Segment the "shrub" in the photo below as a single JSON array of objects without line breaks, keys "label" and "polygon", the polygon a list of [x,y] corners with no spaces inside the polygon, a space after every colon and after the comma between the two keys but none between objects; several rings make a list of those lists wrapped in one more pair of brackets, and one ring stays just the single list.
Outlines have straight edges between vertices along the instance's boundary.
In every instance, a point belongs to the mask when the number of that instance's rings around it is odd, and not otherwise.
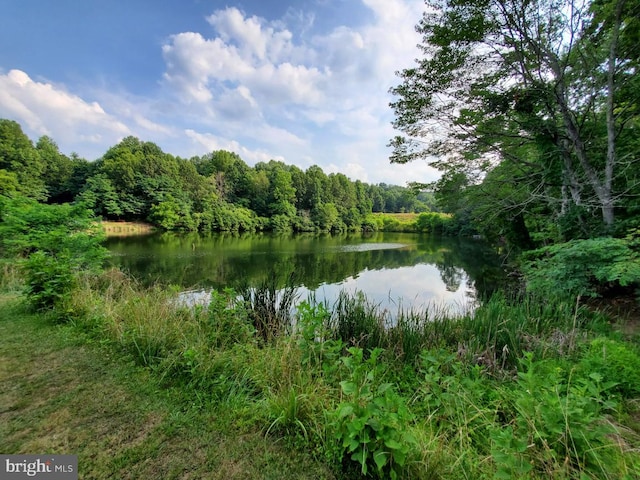
[{"label": "shrub", "polygon": [[24,266],[27,299],[38,310],[56,310],[56,316],[69,318],[72,313],[69,309],[72,291],[76,287],[78,275],[87,271],[99,271],[106,256],[106,251],[101,245],[102,233],[97,226],[96,220],[88,210],[76,205],[46,205],[24,198],[16,198],[3,203],[0,233],[3,251],[25,259]]},{"label": "shrub", "polygon": [[524,268],[527,279],[527,288],[532,291],[556,295],[597,297],[605,287],[626,286],[640,283],[640,256],[630,248],[628,240],[605,237],[586,240],[574,240],[566,243],[545,247],[525,254],[526,261]]},{"label": "shrub", "polygon": [[640,354],[629,345],[615,340],[599,337],[590,342],[580,363],[580,368],[585,374],[596,373],[611,382],[615,383],[613,390],[629,398],[640,395]]},{"label": "shrub", "polygon": [[417,442],[409,432],[408,427],[413,418],[404,401],[391,384],[379,382],[383,372],[383,367],[378,361],[383,349],[374,349],[367,360],[363,360],[363,349],[355,347],[348,349],[349,355],[341,359],[348,372],[348,379],[339,383],[346,398],[331,415],[335,439],[339,442],[338,450],[342,456],[349,455],[349,459],[360,464],[361,474],[366,475],[370,470],[382,477],[397,478],[400,468],[404,466],[408,455]]}]

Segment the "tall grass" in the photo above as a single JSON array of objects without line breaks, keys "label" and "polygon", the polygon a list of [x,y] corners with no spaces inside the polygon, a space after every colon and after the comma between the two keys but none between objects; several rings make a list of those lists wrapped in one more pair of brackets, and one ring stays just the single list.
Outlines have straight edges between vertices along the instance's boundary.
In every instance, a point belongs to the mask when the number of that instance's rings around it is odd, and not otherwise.
[{"label": "tall grass", "polygon": [[492,370],[512,369],[525,351],[533,351],[541,358],[568,354],[573,351],[578,337],[586,335],[583,327],[605,320],[584,306],[561,301],[542,301],[528,295],[508,300],[503,296],[495,296],[472,312],[468,312],[460,316],[451,316],[444,310],[433,306],[422,312],[400,310],[394,318],[370,302],[361,294],[354,295],[342,292],[331,310],[332,314],[326,325],[331,333],[347,345],[357,346],[366,349],[383,348],[396,359],[414,364],[423,350],[445,347],[455,351],[461,359],[482,365]]},{"label": "tall grass", "polygon": [[23,287],[23,275],[18,265],[14,262],[10,262],[0,258],[0,292],[19,292]]},{"label": "tall grass", "polygon": [[269,276],[264,279],[261,284],[256,287],[245,285],[240,288],[240,294],[246,306],[251,321],[257,333],[258,337],[267,342],[290,331],[292,324],[292,308],[298,296],[296,288],[293,284],[293,277],[288,279],[284,288],[279,288],[277,276],[273,271]]},{"label": "tall grass", "polygon": [[[406,478],[475,478],[501,476],[541,478],[555,473],[565,478],[578,478],[583,471],[592,478],[609,478],[640,466],[640,457],[631,450],[640,444],[637,433],[618,427],[613,418],[617,407],[612,386],[598,378],[598,371],[623,378],[626,372],[613,369],[610,356],[615,351],[621,366],[640,361],[634,351],[601,342],[591,349],[583,347],[587,338],[603,330],[600,318],[581,305],[527,298],[494,297],[474,311],[455,318],[435,306],[423,312],[400,311],[393,317],[362,295],[341,294],[334,306],[303,304],[294,309],[295,287],[281,292],[273,281],[239,294],[232,290],[213,292],[208,306],[187,307],[176,301],[177,292],[159,288],[144,288],[115,269],[98,276],[86,277],[73,297],[76,325],[94,337],[128,351],[137,362],[158,374],[164,384],[177,387],[197,406],[212,409],[237,432],[260,429],[267,436],[316,453],[334,464],[339,477],[360,469],[348,453],[352,443],[345,444],[350,429],[373,428],[379,421],[388,422],[390,445],[397,446],[393,432],[406,431],[412,439],[402,471]],[[395,408],[404,404],[412,411],[399,420]],[[380,437],[376,447],[386,456],[384,437]],[[364,354],[359,364],[353,360],[359,348]],[[384,351],[376,363],[373,352],[381,347]],[[601,344],[607,345],[607,363],[603,358]],[[631,446],[617,447],[614,438]],[[563,458],[553,456],[561,450]]]}]

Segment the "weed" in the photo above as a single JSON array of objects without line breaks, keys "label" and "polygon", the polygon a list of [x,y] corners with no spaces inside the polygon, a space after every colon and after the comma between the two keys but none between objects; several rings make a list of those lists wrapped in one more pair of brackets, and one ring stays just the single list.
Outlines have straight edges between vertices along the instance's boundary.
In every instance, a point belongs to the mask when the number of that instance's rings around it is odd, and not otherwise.
[{"label": "weed", "polygon": [[362,475],[372,471],[380,475],[388,475],[393,479],[397,478],[399,471],[405,464],[408,454],[416,445],[416,441],[407,428],[413,419],[402,397],[398,395],[391,384],[379,382],[384,368],[377,360],[383,352],[380,348],[371,351],[368,359],[364,361],[362,348],[352,347],[348,349],[349,355],[341,358],[349,374],[348,379],[339,383],[345,397],[331,416],[334,435],[339,445],[339,455],[348,455],[351,460],[360,464]]},{"label": "weed", "polygon": [[615,385],[611,382],[604,382],[600,375],[593,373],[587,377],[577,376],[573,370],[568,372],[553,362],[534,362],[533,355],[527,354],[522,361],[517,381],[503,393],[510,411],[506,417],[513,419],[505,426],[501,425],[491,429],[492,455],[498,467],[499,478],[513,478],[531,471],[550,477],[565,476],[571,477],[574,472],[587,472],[598,477],[608,478],[619,465],[616,459],[617,447],[608,436],[616,431],[610,423],[603,421],[603,414],[614,410],[618,405],[607,398],[607,392]]},{"label": "weed", "polygon": [[640,395],[640,353],[630,345],[608,338],[599,337],[594,339],[586,346],[584,355],[580,362],[579,367],[584,374],[597,373],[610,382],[615,382],[613,390],[628,398],[633,398]]},{"label": "weed", "polygon": [[325,376],[331,376],[335,374],[338,368],[338,360],[344,347],[342,340],[331,338],[331,331],[328,326],[330,314],[323,304],[312,305],[306,301],[297,306],[297,324],[298,344],[303,354],[302,365],[312,367],[320,366]]}]

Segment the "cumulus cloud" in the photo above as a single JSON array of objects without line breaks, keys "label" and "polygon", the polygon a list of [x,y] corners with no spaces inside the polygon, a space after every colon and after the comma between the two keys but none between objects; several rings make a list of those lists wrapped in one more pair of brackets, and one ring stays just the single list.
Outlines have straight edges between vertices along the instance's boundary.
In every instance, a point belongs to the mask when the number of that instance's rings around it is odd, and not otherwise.
[{"label": "cumulus cloud", "polygon": [[340,172],[367,182],[393,181],[403,184],[408,180],[431,180],[435,173],[425,165],[414,165],[414,169],[389,164],[387,142],[394,136],[388,89],[399,82],[393,72],[412,65],[420,39],[414,28],[422,13],[423,3],[411,0],[361,0],[372,14],[357,25],[337,22],[330,30],[320,30],[313,9],[317,2],[309,2],[303,11],[288,10],[283,18],[267,20],[232,7],[215,11],[206,18],[208,28],[201,31],[178,31],[166,38],[162,48],[164,70],[158,91],[145,97],[97,89],[80,95],[69,93],[68,88],[45,81],[33,81],[26,73],[16,70],[0,76],[0,116],[17,119],[36,135],[49,134],[63,147],[67,143],[77,149],[79,139],[100,154],[124,136],[133,135],[154,142],[178,155],[199,154],[218,149],[234,150],[249,162],[278,159],[301,166],[317,164],[329,172]]},{"label": "cumulus cloud", "polygon": [[209,152],[217,150],[224,150],[237,153],[242,159],[250,165],[260,162],[267,162],[271,160],[277,160],[284,161],[284,157],[271,154],[264,150],[258,149],[250,149],[240,144],[238,141],[220,137],[209,133],[201,133],[197,132],[192,129],[186,129],[184,133],[192,142],[196,151],[204,151]]},{"label": "cumulus cloud", "polygon": [[48,83],[34,81],[24,71],[12,70],[5,75],[0,75],[0,112],[2,116],[14,119],[35,135],[49,135],[62,145],[67,142],[100,143],[107,139],[118,139],[130,133],[129,128],[119,120],[105,112],[98,102],[87,102],[78,96],[69,93]]},{"label": "cumulus cloud", "polygon": [[237,8],[228,8],[212,14],[208,19],[218,35],[214,38],[206,38],[200,33],[186,32],[173,35],[163,47],[163,54],[167,67],[164,78],[167,83],[177,89],[185,102],[207,103],[227,94],[228,90],[242,86],[246,88],[262,102],[267,104],[282,103],[305,104],[322,101],[320,85],[325,74],[316,67],[309,67],[294,60],[299,49],[292,44],[292,32],[267,25],[265,21],[256,17],[247,18]]}]

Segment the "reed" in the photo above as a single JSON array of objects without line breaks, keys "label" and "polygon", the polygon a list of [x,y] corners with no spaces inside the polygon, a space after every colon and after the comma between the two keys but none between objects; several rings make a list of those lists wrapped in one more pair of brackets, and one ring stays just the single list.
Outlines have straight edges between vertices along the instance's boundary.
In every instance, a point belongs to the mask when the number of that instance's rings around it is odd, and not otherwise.
[{"label": "reed", "polygon": [[456,351],[460,358],[473,363],[482,365],[492,370],[512,369],[524,352],[532,351],[542,358],[562,354],[570,354],[576,343],[577,336],[585,335],[585,327],[602,320],[584,306],[571,304],[560,300],[541,300],[528,296],[508,299],[503,296],[495,296],[477,308],[460,316],[453,316],[443,308],[433,305],[420,312],[400,309],[394,317],[366,299],[362,293],[352,294],[342,292],[332,309],[327,327],[335,339],[339,339],[349,346],[357,346],[367,350],[382,348],[396,359],[410,364],[415,363],[422,350],[444,347]]},{"label": "reed", "polygon": [[264,342],[268,342],[290,331],[293,323],[292,309],[295,302],[299,296],[291,275],[286,281],[285,287],[281,288],[275,271],[268,276],[256,287],[245,285],[241,287],[239,292],[249,316],[259,338]]}]

